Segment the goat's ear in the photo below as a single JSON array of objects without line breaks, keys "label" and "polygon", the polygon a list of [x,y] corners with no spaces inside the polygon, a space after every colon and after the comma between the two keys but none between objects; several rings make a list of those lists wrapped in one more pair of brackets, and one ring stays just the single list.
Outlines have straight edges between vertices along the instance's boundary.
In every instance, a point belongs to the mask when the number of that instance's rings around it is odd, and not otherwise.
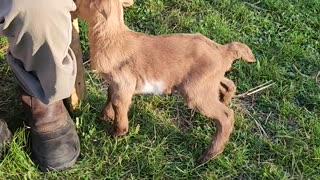
[{"label": "goat's ear", "polygon": [[110,16],[111,10],[111,0],[93,0],[93,6],[106,18],[108,18]]},{"label": "goat's ear", "polygon": [[134,3],[134,1],[132,0],[122,0],[122,6],[126,8],[127,7],[129,7],[133,5]]},{"label": "goat's ear", "polygon": [[235,61],[235,59],[239,59],[241,58],[246,61],[250,62],[254,62],[256,61],[254,56],[250,48],[245,44],[238,42],[233,42],[228,45],[229,54],[230,53],[232,53],[232,57]]}]

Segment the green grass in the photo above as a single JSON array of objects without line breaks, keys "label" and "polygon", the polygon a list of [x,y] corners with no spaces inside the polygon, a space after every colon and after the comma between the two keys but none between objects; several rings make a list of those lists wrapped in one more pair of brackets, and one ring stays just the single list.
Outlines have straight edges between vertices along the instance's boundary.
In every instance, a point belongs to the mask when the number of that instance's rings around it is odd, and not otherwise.
[{"label": "green grass", "polygon": [[[299,1],[295,0],[263,0],[256,4],[251,0],[246,1],[226,0],[146,0],[137,0],[133,8],[126,10],[126,22],[132,29],[150,34],[160,34],[186,32],[194,33],[199,32],[220,43],[239,41],[246,43],[251,47],[258,61],[255,65],[237,61],[228,75],[237,85],[239,94],[271,80],[276,84],[271,87],[254,95],[234,99],[232,107],[235,111],[235,129],[222,155],[203,166],[197,168],[194,163],[207,145],[215,129],[212,121],[186,108],[185,104],[179,96],[135,96],[130,112],[130,134],[123,138],[111,138],[108,133],[110,126],[96,119],[106,98],[105,88],[101,86],[102,82],[88,68],[87,77],[88,99],[80,104],[77,112],[73,115],[81,141],[81,156],[74,168],[61,172],[40,173],[29,157],[28,133],[24,130],[22,121],[25,117],[13,76],[6,64],[3,49],[6,43],[2,38],[0,42],[0,114],[9,124],[12,130],[15,131],[14,140],[2,153],[0,165],[0,179],[147,179],[320,179],[320,47],[319,22],[320,0]],[[81,32],[83,50],[88,51],[88,43],[86,37],[86,24],[81,22],[82,34]]]}]

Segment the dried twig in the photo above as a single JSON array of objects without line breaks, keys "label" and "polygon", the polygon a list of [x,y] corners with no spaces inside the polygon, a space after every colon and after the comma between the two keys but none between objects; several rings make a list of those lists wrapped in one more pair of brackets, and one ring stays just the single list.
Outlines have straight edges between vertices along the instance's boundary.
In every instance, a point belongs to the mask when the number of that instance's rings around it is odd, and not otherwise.
[{"label": "dried twig", "polygon": [[261,135],[267,137],[268,137],[268,136],[261,124],[249,113],[248,114],[255,122],[259,130]]},{"label": "dried twig", "polygon": [[243,97],[252,95],[268,88],[274,85],[275,83],[271,81],[267,81],[269,82],[263,84],[251,89],[250,90],[246,92],[235,96],[237,98],[241,98]]},{"label": "dried twig", "polygon": [[248,2],[244,2],[244,4],[248,5],[253,8],[259,10],[265,11],[269,11],[270,10],[264,9],[262,8],[257,6],[256,4],[260,3],[260,1],[258,2],[253,4]]},{"label": "dried twig", "polygon": [[89,64],[91,61],[91,59],[90,59],[86,61],[82,64],[84,65]]},{"label": "dried twig", "polygon": [[267,123],[269,119],[272,114],[272,112],[270,112],[267,117],[264,123],[266,124]]},{"label": "dried twig", "polygon": [[307,78],[311,79],[315,79],[316,81],[317,84],[320,80],[319,81],[320,74],[320,70],[314,78],[312,75],[312,77],[302,73],[293,63],[293,67],[298,73],[299,74],[304,77]]},{"label": "dried twig", "polygon": [[320,76],[320,71],[317,73],[316,80],[317,83],[320,82],[319,78]]},{"label": "dried twig", "polygon": [[310,78],[310,76],[304,74],[300,71],[299,70],[293,63],[293,65],[294,69],[302,76],[308,78]]}]

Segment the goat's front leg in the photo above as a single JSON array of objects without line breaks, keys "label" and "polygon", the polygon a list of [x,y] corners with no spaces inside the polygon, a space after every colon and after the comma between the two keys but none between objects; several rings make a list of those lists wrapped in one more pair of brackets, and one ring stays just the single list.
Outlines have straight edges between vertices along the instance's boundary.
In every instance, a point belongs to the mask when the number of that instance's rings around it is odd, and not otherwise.
[{"label": "goat's front leg", "polygon": [[115,87],[111,87],[114,89],[113,90],[111,97],[111,101],[115,116],[114,121],[114,135],[117,136],[122,136],[127,134],[129,125],[128,120],[128,113],[129,109],[135,89],[135,84],[136,83],[127,81],[128,82],[119,85],[119,84],[115,85]]},{"label": "goat's front leg", "polygon": [[105,121],[110,120],[114,120],[115,113],[113,107],[111,100],[112,97],[111,97],[113,93],[112,86],[109,86],[108,89],[108,98],[101,112],[100,116],[100,120],[104,120]]}]

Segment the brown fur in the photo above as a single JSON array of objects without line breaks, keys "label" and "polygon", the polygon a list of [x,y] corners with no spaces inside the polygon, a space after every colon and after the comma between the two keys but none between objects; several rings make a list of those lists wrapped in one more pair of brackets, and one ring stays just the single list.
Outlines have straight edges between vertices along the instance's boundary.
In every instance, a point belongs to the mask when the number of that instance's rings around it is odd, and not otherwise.
[{"label": "brown fur", "polygon": [[[128,131],[128,119],[127,115],[133,94],[144,92],[147,87],[151,87],[156,91],[163,93],[170,93],[175,90],[180,93],[187,103],[189,107],[197,110],[202,114],[208,117],[216,120],[217,131],[213,137],[211,143],[206,151],[200,159],[200,163],[204,163],[222,152],[225,144],[228,140],[233,128],[234,123],[233,110],[229,109],[226,105],[230,100],[235,91],[235,86],[232,81],[224,77],[225,72],[229,70],[234,60],[241,58],[246,61],[250,62],[254,62],[254,56],[248,46],[238,42],[234,42],[225,45],[221,45],[199,34],[180,34],[155,36],[134,32],[128,29],[123,20],[123,8],[133,4],[133,0],[75,0],[78,7],[77,13],[89,23],[89,33],[91,62],[92,68],[98,71],[106,81],[110,83],[107,102],[101,116],[105,119],[114,119],[115,129],[115,135],[120,136],[125,135]],[[153,86],[147,86],[148,82],[154,83]],[[157,89],[157,82],[160,88]]]}]

